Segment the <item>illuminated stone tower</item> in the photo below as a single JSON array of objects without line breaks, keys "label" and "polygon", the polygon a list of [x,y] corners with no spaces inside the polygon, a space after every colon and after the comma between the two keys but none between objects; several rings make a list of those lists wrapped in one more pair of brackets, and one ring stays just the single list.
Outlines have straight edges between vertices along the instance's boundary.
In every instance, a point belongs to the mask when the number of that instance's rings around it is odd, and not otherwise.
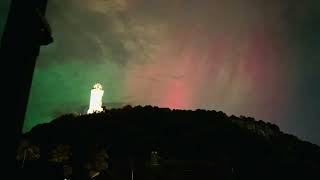
[{"label": "illuminated stone tower", "polygon": [[102,99],[104,92],[102,88],[102,85],[98,83],[96,83],[91,91],[90,102],[89,108],[87,112],[89,114],[96,112],[100,112],[103,111],[102,104]]}]

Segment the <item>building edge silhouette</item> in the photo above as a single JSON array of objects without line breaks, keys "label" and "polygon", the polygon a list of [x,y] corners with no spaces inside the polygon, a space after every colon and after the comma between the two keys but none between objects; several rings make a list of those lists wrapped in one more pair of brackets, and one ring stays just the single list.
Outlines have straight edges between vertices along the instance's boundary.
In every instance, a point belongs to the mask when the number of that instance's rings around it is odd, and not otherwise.
[{"label": "building edge silhouette", "polygon": [[6,103],[6,106],[2,108],[2,113],[11,117],[3,121],[3,126],[5,130],[2,134],[5,143],[3,157],[4,155],[5,174],[12,179],[16,179],[17,174],[15,170],[15,159],[18,140],[22,134],[22,129],[29,95],[31,86],[34,69],[41,45],[47,45],[53,42],[53,40],[50,27],[45,18],[47,0],[31,0],[27,1],[23,0],[11,0],[5,26],[3,32],[0,47],[0,54],[3,66],[2,67],[2,81],[5,86],[3,89],[4,93],[2,93],[3,98]]}]

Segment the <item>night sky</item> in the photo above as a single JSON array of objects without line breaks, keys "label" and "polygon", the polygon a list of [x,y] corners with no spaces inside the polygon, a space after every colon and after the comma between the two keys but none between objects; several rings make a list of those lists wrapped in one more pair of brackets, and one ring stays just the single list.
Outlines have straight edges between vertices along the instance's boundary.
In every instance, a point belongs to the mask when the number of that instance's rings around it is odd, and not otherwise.
[{"label": "night sky", "polygon": [[181,109],[204,109],[222,111],[228,114],[251,116],[258,120],[268,121],[277,124],[283,131],[320,145],[320,35],[320,0],[163,0],[49,0],[47,17],[53,30],[54,43],[42,48],[35,70],[24,128],[24,133],[39,123],[45,123],[62,114],[72,112],[86,112],[89,104],[89,92],[94,83],[100,82],[105,89],[104,103],[108,108],[121,107],[127,104],[136,105],[151,105]]}]

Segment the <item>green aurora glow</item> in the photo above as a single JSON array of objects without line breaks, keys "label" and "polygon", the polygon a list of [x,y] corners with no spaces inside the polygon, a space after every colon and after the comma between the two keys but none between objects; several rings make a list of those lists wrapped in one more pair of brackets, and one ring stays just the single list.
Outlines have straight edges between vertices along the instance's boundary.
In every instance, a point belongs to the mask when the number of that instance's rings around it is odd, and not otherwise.
[{"label": "green aurora glow", "polygon": [[[230,114],[251,116],[259,120],[270,121],[279,125],[282,130],[320,145],[319,121],[320,113],[320,86],[318,82],[320,78],[320,35],[320,1],[316,0],[303,1],[299,0],[201,0],[165,0],[154,1],[146,0],[69,0],[63,1],[49,0],[47,16],[53,31],[54,43],[41,49],[34,75],[24,127],[24,133],[38,124],[49,122],[56,117],[68,112],[85,112],[88,107],[90,89],[94,83],[100,82],[105,89],[104,104],[108,107],[120,107],[127,104],[136,105],[153,105],[172,108],[195,109],[199,108],[220,110]],[[4,14],[2,8],[5,8],[8,1],[1,1],[1,26],[3,25]]]}]

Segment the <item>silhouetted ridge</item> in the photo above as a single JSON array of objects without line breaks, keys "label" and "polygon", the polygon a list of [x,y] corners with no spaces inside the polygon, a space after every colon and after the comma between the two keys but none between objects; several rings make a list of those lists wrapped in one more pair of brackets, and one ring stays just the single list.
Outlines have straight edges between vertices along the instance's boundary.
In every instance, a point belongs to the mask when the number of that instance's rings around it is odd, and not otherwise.
[{"label": "silhouetted ridge", "polygon": [[[85,115],[67,114],[55,119],[50,123],[37,125],[30,132],[26,133],[24,138],[39,146],[42,151],[42,156],[46,156],[52,148],[60,144],[68,144],[72,146],[74,155],[98,145],[107,149],[110,159],[110,174],[113,168],[117,169],[116,164],[128,165],[128,159],[133,159],[143,165],[148,159],[151,151],[158,151],[161,155],[162,167],[181,167],[192,169],[197,175],[213,172],[215,177],[226,179],[275,179],[310,178],[319,177],[320,167],[320,148],[316,145],[301,140],[294,136],[281,132],[278,126],[269,122],[257,121],[253,118],[242,116],[228,116],[222,112],[203,110],[175,110],[150,106],[126,106],[122,108],[106,110],[101,113]],[[169,177],[173,176],[171,171],[161,170],[163,176]],[[195,176],[190,179],[196,179],[201,176]],[[194,169],[201,169],[201,173]],[[173,179],[179,179],[178,175]],[[207,167],[209,171],[204,172]],[[190,168],[190,164],[195,165]]]}]

